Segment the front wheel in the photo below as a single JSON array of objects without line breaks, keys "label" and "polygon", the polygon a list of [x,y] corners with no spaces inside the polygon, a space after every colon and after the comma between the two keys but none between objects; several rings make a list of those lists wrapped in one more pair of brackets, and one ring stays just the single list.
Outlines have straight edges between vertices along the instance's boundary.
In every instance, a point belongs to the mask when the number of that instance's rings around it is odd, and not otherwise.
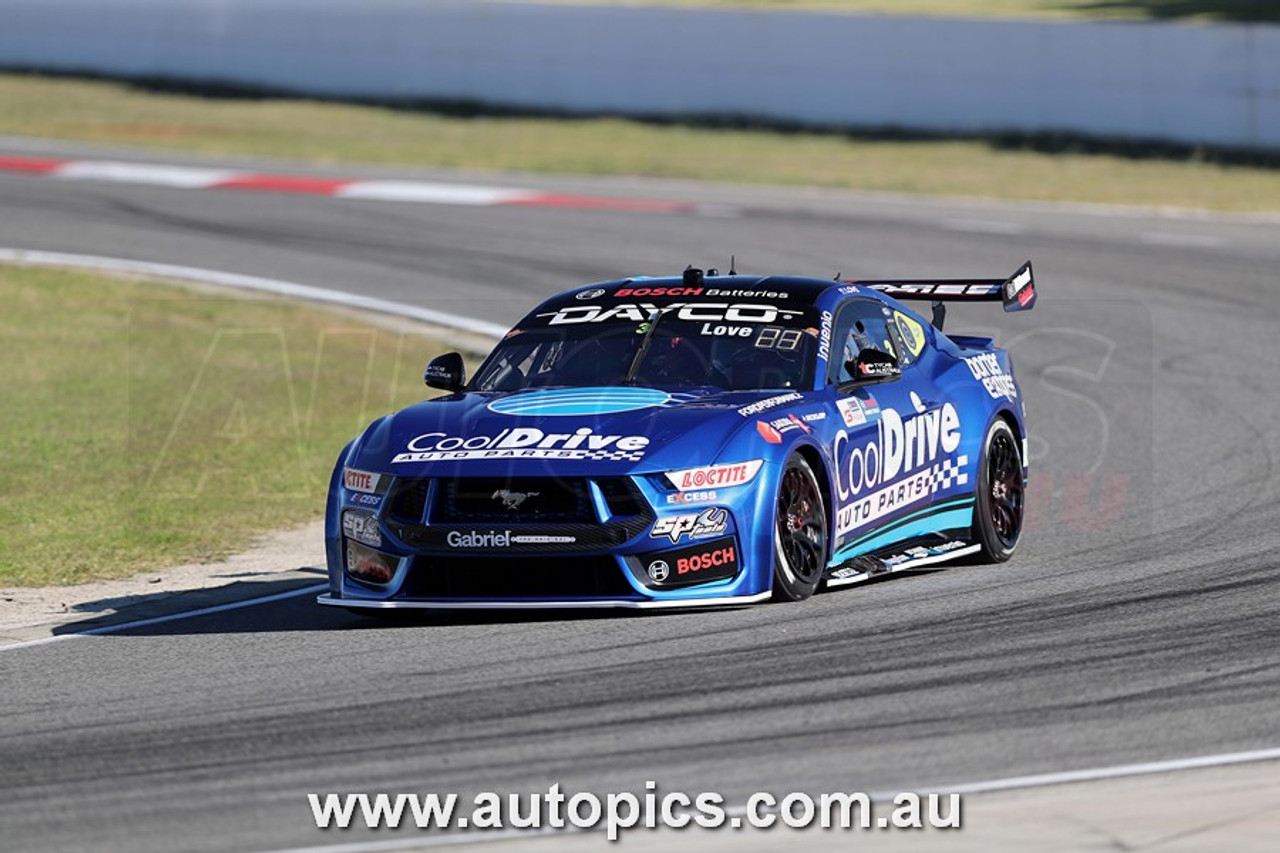
[{"label": "front wheel", "polygon": [[810,597],[820,584],[826,560],[827,532],[826,512],[818,482],[808,463],[800,455],[792,455],[787,462],[780,479],[775,515],[773,598],[780,601],[798,601]]},{"label": "front wheel", "polygon": [[976,508],[973,532],[974,540],[981,545],[983,555],[988,561],[1001,562],[1008,560],[1013,554],[1021,535],[1024,513],[1024,493],[1023,464],[1018,442],[1008,423],[1002,419],[997,419],[988,430],[979,466]]}]

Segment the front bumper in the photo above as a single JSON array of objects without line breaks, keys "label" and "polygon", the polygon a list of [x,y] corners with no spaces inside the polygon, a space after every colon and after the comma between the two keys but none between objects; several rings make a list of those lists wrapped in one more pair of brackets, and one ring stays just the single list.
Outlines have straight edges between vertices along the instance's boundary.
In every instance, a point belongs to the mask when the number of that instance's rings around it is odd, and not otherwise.
[{"label": "front bumper", "polygon": [[716,597],[696,597],[660,600],[602,599],[528,600],[394,600],[344,599],[325,594],[316,598],[319,604],[353,609],[388,610],[420,609],[425,610],[530,610],[591,609],[693,609],[741,606],[764,602],[772,593],[766,592],[760,594]]}]

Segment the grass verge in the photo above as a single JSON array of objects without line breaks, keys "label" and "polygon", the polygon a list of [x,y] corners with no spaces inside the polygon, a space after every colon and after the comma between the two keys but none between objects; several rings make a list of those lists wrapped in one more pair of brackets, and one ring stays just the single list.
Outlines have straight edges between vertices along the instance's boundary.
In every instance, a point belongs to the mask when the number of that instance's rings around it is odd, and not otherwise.
[{"label": "grass verge", "polygon": [[357,319],[290,303],[198,293],[181,287],[106,278],[68,271],[0,267],[0,329],[4,344],[0,441],[6,449],[6,488],[0,492],[0,586],[33,586],[122,577],[151,568],[225,556],[258,535],[322,514],[329,474],[340,448],[375,416],[428,396],[419,379],[425,358],[446,348],[439,341],[366,325]]},{"label": "grass verge", "polygon": [[843,134],[649,123],[615,118],[554,118],[483,115],[467,116],[282,98],[219,98],[165,93],[122,83],[0,74],[0,134],[47,137],[218,155],[243,155],[303,160],[323,164],[354,162],[497,171],[633,175],[998,198],[1150,205],[1238,211],[1280,211],[1280,170],[1272,163],[1210,162],[1186,151],[1133,148],[1118,152],[1071,145],[1040,147],[1040,141],[881,138]]}]

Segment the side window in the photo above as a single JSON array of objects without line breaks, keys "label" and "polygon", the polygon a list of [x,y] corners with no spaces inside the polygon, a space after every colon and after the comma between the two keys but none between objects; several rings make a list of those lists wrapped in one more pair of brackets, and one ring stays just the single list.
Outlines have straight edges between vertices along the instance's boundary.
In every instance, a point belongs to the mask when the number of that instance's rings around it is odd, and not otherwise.
[{"label": "side window", "polygon": [[896,330],[891,330],[892,312],[881,303],[870,299],[852,299],[843,305],[837,313],[829,379],[837,384],[853,379],[845,363],[854,360],[862,349],[876,349],[901,361],[899,347],[895,339]]}]

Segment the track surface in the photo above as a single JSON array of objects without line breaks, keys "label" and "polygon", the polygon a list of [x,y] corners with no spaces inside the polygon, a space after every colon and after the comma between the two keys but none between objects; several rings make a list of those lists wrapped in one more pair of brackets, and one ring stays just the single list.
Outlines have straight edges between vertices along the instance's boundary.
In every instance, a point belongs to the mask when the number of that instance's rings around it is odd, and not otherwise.
[{"label": "track surface", "polygon": [[713,215],[458,208],[121,186],[1,176],[0,245],[211,267],[351,290],[505,323],[540,297],[572,284],[624,274],[667,273],[691,263],[724,267],[733,252],[743,270],[854,276],[1001,275],[1033,257],[1044,296],[1032,315],[953,311],[951,328],[994,329],[1012,346],[1028,402],[1038,492],[1024,545],[1012,563],[911,576],[816,597],[807,603],[704,614],[442,618],[389,628],[297,600],[0,654],[0,850],[262,850],[361,840],[361,833],[318,833],[304,797],[309,791],[436,791],[639,790],[652,778],[665,790],[719,791],[736,801],[753,791],[888,790],[1280,746],[1280,566],[1275,461],[1280,450],[1280,225],[1239,220],[1197,219],[622,181],[517,180],[528,187],[714,202]]}]

